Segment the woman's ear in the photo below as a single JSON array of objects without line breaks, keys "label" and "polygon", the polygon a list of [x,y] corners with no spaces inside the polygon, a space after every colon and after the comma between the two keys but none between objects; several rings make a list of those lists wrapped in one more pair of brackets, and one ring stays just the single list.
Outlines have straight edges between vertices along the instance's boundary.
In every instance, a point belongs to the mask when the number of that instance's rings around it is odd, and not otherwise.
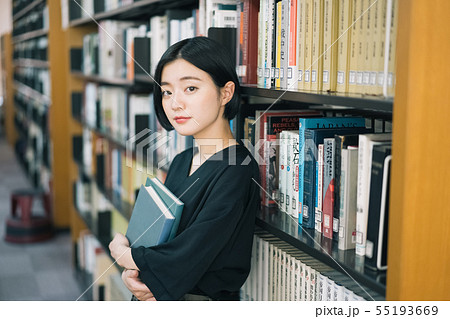
[{"label": "woman's ear", "polygon": [[222,105],[226,105],[232,98],[234,94],[235,88],[235,83],[232,81],[228,81],[221,89],[221,93]]}]

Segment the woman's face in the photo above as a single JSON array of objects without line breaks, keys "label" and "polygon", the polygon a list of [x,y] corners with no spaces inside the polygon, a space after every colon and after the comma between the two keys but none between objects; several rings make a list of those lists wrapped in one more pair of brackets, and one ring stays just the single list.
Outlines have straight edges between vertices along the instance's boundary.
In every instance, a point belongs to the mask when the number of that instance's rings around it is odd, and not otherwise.
[{"label": "woman's face", "polygon": [[178,59],[165,65],[162,71],[161,78],[162,102],[164,111],[168,119],[176,131],[182,135],[191,135],[197,138],[220,138],[224,131],[225,125],[228,125],[228,121],[223,118],[223,114],[225,105],[231,98],[229,93],[225,87],[234,82],[228,82],[224,88],[218,88],[213,81],[209,74],[183,59]]}]

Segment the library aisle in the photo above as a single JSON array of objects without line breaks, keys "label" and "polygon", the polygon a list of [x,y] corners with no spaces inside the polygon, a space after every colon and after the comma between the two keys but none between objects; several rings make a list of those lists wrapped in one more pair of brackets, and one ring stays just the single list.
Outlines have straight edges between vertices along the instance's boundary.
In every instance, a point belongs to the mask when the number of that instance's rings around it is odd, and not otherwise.
[{"label": "library aisle", "polygon": [[[14,189],[29,187],[29,183],[17,161],[13,151],[6,141],[4,136],[0,136],[0,301],[11,300],[33,300],[37,301],[50,300],[77,300],[83,292],[75,276],[72,263],[70,233],[66,231],[58,232],[52,239],[38,243],[26,244],[17,244],[9,243],[4,240],[6,221],[10,213],[10,192]],[[38,200],[33,207],[37,212],[42,211]]]}]

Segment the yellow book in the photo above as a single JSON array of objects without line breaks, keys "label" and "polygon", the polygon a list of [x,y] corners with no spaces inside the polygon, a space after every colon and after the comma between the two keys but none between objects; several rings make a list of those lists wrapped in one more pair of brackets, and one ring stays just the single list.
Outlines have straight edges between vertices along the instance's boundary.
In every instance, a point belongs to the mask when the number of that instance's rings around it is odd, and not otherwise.
[{"label": "yellow book", "polygon": [[373,95],[377,95],[377,72],[379,68],[380,61],[380,57],[379,53],[382,42],[381,36],[382,30],[381,26],[382,24],[382,7],[385,1],[375,1],[371,8],[370,17],[370,29],[372,30],[371,34],[369,50],[368,55],[368,78],[369,76],[368,83],[365,93]]},{"label": "yellow book", "polygon": [[305,39],[304,50],[304,74],[303,78],[304,82],[304,87],[303,85],[304,90],[310,90],[311,88],[310,77],[311,73],[312,61],[312,28],[313,0],[305,0],[305,31],[304,35]]},{"label": "yellow book", "polygon": [[342,93],[348,92],[349,62],[350,57],[351,41],[351,37],[352,31],[351,27],[352,15],[352,6],[353,0],[338,0],[338,40],[337,44],[338,48],[337,53],[337,76],[336,91]]},{"label": "yellow book", "polygon": [[338,0],[325,0],[324,5],[323,37],[323,68],[322,83],[323,81],[322,90],[325,91],[336,91],[337,56],[338,48],[337,36],[338,32]]},{"label": "yellow book", "polygon": [[375,87],[373,90],[373,94],[379,95],[383,95],[384,71],[385,50],[386,30],[386,23],[387,5],[387,1],[377,1],[378,9],[379,13],[376,20],[377,26],[377,36],[376,59],[372,62],[374,65],[374,69],[376,73],[376,82]]},{"label": "yellow book", "polygon": [[106,288],[107,284],[108,286],[109,276],[110,276],[118,272],[118,270],[116,266],[111,267],[113,261],[108,253],[106,253],[103,249],[97,248],[95,254],[95,266],[93,276],[95,279],[92,286],[93,298],[94,301],[104,301],[101,297],[100,289],[101,287]]},{"label": "yellow book", "polygon": [[276,88],[280,88],[281,86],[280,67],[281,69],[281,20],[282,2],[280,1],[276,3],[277,8],[276,9],[276,33],[277,31],[276,40],[276,68],[275,70]]},{"label": "yellow book", "polygon": [[111,213],[111,234],[113,235],[116,233],[120,233],[125,234],[127,230],[128,224],[128,219],[127,219],[117,210],[112,208]]},{"label": "yellow book", "polygon": [[304,82],[305,60],[304,56],[305,50],[305,16],[306,18],[305,9],[305,0],[298,0],[297,10],[298,8],[297,17],[297,50],[298,72],[298,89],[303,91],[304,87]]},{"label": "yellow book", "polygon": [[370,29],[371,15],[371,4],[376,0],[363,0],[362,2],[360,23],[359,24],[360,27],[359,32],[359,43],[358,60],[357,83],[358,88],[357,89],[357,93],[366,93],[366,88],[369,84],[369,78],[368,67],[367,65],[369,60],[367,55],[369,51],[369,45],[371,37],[372,30]]},{"label": "yellow book", "polygon": [[358,54],[359,34],[358,23],[361,9],[362,5],[362,0],[352,0],[351,19],[351,29],[350,50],[349,65],[348,88],[348,92],[353,93],[357,92],[356,82],[358,62]]},{"label": "yellow book", "polygon": [[127,164],[127,160],[126,153],[122,151],[121,156],[121,196],[122,200],[128,203],[130,203],[130,195],[132,187],[131,186],[131,169],[130,165]]},{"label": "yellow book", "polygon": [[392,0],[392,4],[391,21],[390,30],[389,53],[388,66],[387,89],[387,96],[393,97],[395,92],[395,75],[396,53],[397,30],[398,28],[398,0]]},{"label": "yellow book", "polygon": [[311,90],[316,92],[322,90],[322,84],[323,62],[323,10],[324,0],[313,0],[312,23],[312,54],[311,81]]}]

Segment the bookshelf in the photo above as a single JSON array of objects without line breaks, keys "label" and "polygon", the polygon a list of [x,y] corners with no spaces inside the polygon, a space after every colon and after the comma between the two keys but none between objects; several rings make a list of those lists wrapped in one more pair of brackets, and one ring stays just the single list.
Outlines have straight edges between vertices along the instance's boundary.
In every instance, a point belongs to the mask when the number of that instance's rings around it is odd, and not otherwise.
[{"label": "bookshelf", "polygon": [[2,75],[4,90],[3,115],[2,113],[4,127],[1,129],[3,129],[9,144],[13,146],[17,139],[17,133],[14,126],[15,109],[14,108],[13,72],[12,59],[13,50],[12,47],[11,33],[6,33],[1,36],[1,47],[2,69]]},{"label": "bookshelf", "polygon": [[[28,3],[26,7],[13,6],[13,30],[8,42],[11,42],[7,56],[9,60],[7,71],[12,80],[7,81],[9,99],[14,111],[10,110],[8,116],[8,127],[12,117],[17,131],[16,138],[9,137],[14,134],[8,133],[9,142],[15,147],[16,154],[34,187],[51,192],[52,177],[52,162],[51,155],[53,146],[50,136],[51,85],[50,64],[47,58],[48,46],[48,11],[45,1],[34,1]],[[54,213],[55,223],[57,226],[60,214]]]},{"label": "bookshelf", "polygon": [[[450,188],[445,182],[450,176],[447,167],[450,146],[444,137],[450,112],[446,106],[450,97],[445,81],[450,72],[449,65],[446,60],[450,53],[450,45],[441,39],[448,38],[449,23],[445,16],[450,10],[448,1],[442,0],[431,6],[424,0],[399,1],[399,24],[398,28],[396,86],[395,99],[357,94],[313,93],[302,91],[267,89],[245,84],[242,89],[244,99],[261,98],[286,101],[292,108],[309,105],[313,108],[326,108],[329,104],[344,107],[337,112],[363,115],[373,119],[393,120],[393,161],[390,198],[389,268],[387,272],[372,272],[360,267],[357,256],[353,253],[337,251],[334,247],[322,249],[310,238],[314,235],[306,231],[300,234],[291,223],[275,212],[264,210],[259,213],[256,224],[284,241],[314,257],[329,266],[354,278],[365,286],[391,300],[449,300],[450,278],[448,268],[450,264],[449,232],[450,222],[446,200],[450,195]],[[95,166],[90,173],[84,172],[81,164],[73,160],[71,148],[73,135],[82,135],[84,129],[90,131],[96,140],[101,138],[123,151],[126,145],[120,139],[87,123],[83,117],[72,115],[71,104],[73,93],[83,92],[87,83],[119,87],[129,90],[139,84],[144,92],[153,82],[146,77],[138,76],[133,80],[107,78],[70,71],[69,51],[74,48],[82,48],[84,35],[97,31],[98,27],[89,16],[68,16],[66,27],[62,27],[61,9],[59,1],[50,1],[48,5],[51,33],[37,30],[10,38],[13,44],[43,36],[49,36],[49,62],[16,59],[14,63],[18,67],[47,68],[51,70],[52,88],[50,99],[52,105],[64,107],[50,107],[53,149],[53,165],[55,209],[63,212],[57,219],[59,225],[70,225],[74,245],[81,230],[95,227],[78,212],[74,204],[73,185],[81,174],[95,184]],[[97,21],[109,19],[122,20],[144,20],[169,8],[181,5],[179,1],[143,0],[105,12],[100,10],[91,16]],[[100,189],[101,195],[110,201],[112,213],[126,220],[131,212],[131,205],[115,199],[114,191]],[[15,20],[38,7],[41,1],[35,1],[14,15]],[[16,85],[25,94],[37,97],[36,93]],[[199,1],[183,1],[182,5],[195,5]],[[250,106],[245,106],[240,116],[252,110]],[[15,132],[7,129],[11,144]],[[242,130],[238,130],[238,136],[242,137]],[[420,275],[425,271],[431,275]]]}]

